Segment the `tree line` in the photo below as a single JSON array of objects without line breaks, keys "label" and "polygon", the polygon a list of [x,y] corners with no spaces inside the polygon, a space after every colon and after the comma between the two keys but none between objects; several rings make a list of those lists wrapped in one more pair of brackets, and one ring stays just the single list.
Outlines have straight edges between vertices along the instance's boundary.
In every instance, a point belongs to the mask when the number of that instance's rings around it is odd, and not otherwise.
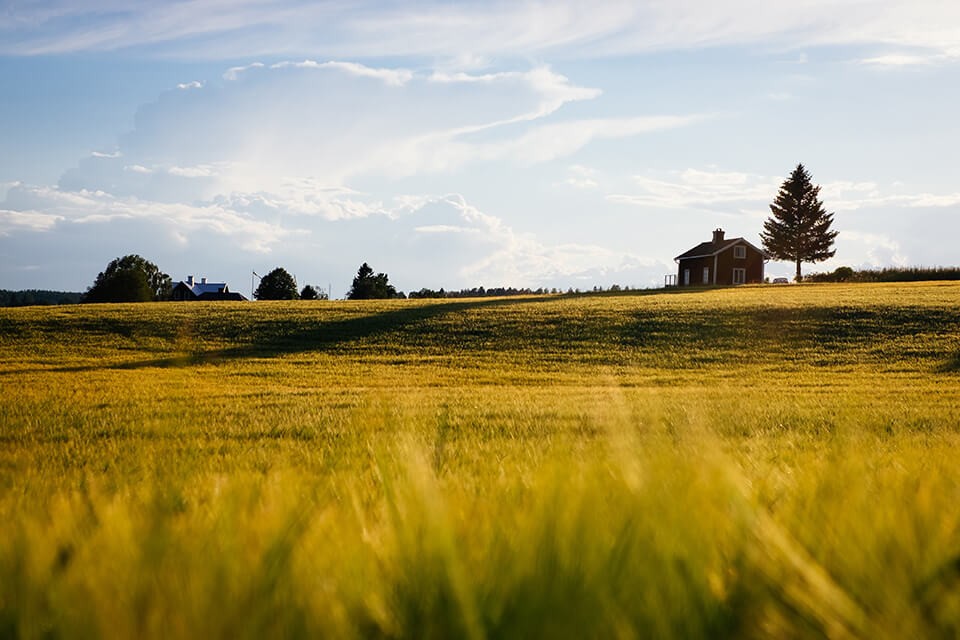
[{"label": "tree line", "polygon": [[845,266],[841,266],[831,272],[810,274],[804,277],[804,281],[811,282],[907,282],[930,281],[953,281],[960,280],[960,268],[954,267],[933,267],[929,268],[921,267],[870,269],[858,270]]},{"label": "tree line", "polygon": [[13,307],[43,305],[51,305],[74,304],[81,302],[83,297],[83,293],[32,289],[18,291],[0,290],[0,307]]}]

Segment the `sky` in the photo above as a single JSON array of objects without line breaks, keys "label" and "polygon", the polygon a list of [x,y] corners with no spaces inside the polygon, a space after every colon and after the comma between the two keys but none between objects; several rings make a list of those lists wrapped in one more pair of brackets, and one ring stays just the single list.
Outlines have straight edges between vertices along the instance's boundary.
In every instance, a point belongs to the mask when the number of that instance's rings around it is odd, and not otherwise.
[{"label": "sky", "polygon": [[[0,288],[84,291],[111,259],[136,252],[156,264],[176,282],[194,274],[250,295],[252,276],[282,266],[298,279],[343,297],[364,261],[402,290],[509,286],[534,288],[657,287],[677,269],[673,257],[710,238],[715,227],[760,246],[760,231],[779,186],[799,162],[809,170],[838,232],[835,258],[803,270],[959,265],[960,214],[960,4],[954,0],[810,0],[458,1],[308,2],[300,0],[0,0]],[[771,261],[769,277],[793,275],[793,265]]]}]

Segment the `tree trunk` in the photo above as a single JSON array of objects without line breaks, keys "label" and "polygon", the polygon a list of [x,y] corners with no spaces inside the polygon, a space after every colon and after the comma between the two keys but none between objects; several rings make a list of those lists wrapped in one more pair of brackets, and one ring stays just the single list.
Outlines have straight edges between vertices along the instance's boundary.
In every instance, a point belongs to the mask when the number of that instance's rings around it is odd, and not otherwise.
[{"label": "tree trunk", "polygon": [[796,264],[796,274],[795,281],[798,283],[802,281],[801,266],[801,261],[797,259]]}]

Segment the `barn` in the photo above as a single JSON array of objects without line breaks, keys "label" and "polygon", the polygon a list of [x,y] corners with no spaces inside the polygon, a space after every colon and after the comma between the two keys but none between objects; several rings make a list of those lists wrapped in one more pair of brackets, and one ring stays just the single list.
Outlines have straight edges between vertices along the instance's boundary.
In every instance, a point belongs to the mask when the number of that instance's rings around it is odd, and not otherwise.
[{"label": "barn", "polygon": [[740,284],[763,283],[765,263],[771,258],[768,254],[741,237],[726,239],[724,230],[718,228],[713,233],[712,241],[701,243],[675,258],[678,268],[676,284],[683,286],[739,285]]}]

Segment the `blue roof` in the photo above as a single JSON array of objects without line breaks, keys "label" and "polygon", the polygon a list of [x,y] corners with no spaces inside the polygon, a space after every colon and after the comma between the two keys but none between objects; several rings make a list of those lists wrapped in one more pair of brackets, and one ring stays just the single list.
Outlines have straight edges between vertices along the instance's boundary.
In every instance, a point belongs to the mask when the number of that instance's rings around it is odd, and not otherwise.
[{"label": "blue roof", "polygon": [[[201,294],[210,292],[215,293],[225,291],[227,286],[226,283],[196,283],[196,281],[191,289],[195,296],[200,296]],[[191,288],[185,282],[184,284]]]}]

